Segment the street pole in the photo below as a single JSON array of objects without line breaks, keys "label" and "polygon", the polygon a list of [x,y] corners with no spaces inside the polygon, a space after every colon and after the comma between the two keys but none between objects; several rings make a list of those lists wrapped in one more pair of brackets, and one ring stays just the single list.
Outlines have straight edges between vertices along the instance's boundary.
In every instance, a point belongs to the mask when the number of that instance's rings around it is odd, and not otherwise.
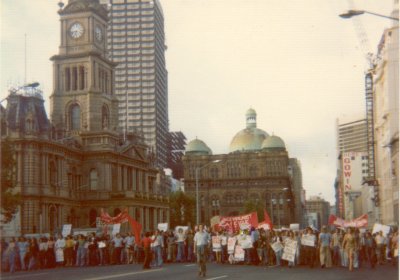
[{"label": "street pole", "polygon": [[195,170],[196,187],[196,223],[198,226],[200,222],[199,211],[199,194],[198,177],[198,173],[199,169],[198,166]]},{"label": "street pole", "polygon": [[277,206],[278,222],[278,227],[281,228],[280,217],[280,197],[281,193],[278,193],[277,200]]}]

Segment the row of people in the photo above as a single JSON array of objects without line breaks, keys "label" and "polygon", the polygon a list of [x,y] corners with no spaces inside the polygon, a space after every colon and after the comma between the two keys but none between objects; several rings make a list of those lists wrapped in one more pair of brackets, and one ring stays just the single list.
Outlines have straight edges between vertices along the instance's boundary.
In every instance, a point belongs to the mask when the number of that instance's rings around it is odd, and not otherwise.
[{"label": "row of people", "polygon": [[[236,263],[233,252],[228,252],[228,238],[235,236],[237,240],[249,236],[251,240],[251,248],[246,248],[243,263],[258,265],[287,265],[291,267],[297,265],[308,265],[313,268],[316,264],[322,267],[345,266],[351,270],[358,267],[367,262],[373,267],[378,263],[382,264],[390,258],[395,265],[398,254],[398,232],[391,233],[387,238],[381,232],[373,235],[369,232],[361,233],[357,230],[348,229],[346,233],[338,228],[330,234],[324,226],[319,233],[309,228],[302,232],[285,231],[281,232],[253,228],[249,231],[230,233],[226,231],[207,231],[209,239],[205,247],[204,254],[206,260],[218,263]],[[58,266],[85,266],[119,264],[143,263],[145,268],[162,266],[166,262],[195,262],[196,258],[195,234],[199,231],[190,230],[185,231],[181,228],[175,232],[171,230],[166,232],[160,231],[146,233],[141,242],[135,242],[135,237],[131,234],[111,236],[105,235],[96,237],[94,233],[87,236],[79,235],[74,237],[70,236],[64,238],[60,235],[55,239],[42,237],[38,241],[34,238],[26,239],[22,237],[17,240],[13,238],[8,242],[2,241],[1,245],[2,267],[3,271],[29,270],[41,268],[52,268]],[[287,262],[282,260],[283,247],[288,239],[298,242],[294,262]],[[302,245],[302,236],[310,236],[314,244],[308,246]],[[221,246],[213,246],[212,237],[217,237]],[[275,242],[282,245],[280,250],[275,250],[271,247]]]}]

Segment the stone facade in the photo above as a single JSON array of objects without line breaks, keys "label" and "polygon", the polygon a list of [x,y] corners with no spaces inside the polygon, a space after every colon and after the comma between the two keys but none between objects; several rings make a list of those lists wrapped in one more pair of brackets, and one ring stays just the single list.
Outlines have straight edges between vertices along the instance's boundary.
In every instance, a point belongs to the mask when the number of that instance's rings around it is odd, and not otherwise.
[{"label": "stone facade", "polygon": [[[302,189],[301,181],[293,178],[293,172],[289,174],[290,166],[289,156],[283,140],[276,136],[270,136],[256,126],[256,113],[253,109],[249,109],[246,114],[246,128],[238,132],[234,137],[230,146],[231,153],[225,154],[212,155],[212,151],[203,141],[196,139],[189,142],[183,159],[184,170],[185,192],[196,198],[196,172],[198,181],[198,196],[200,207],[200,222],[208,224],[211,217],[218,215],[223,216],[230,216],[245,214],[245,203],[252,201],[254,204],[259,203],[268,213],[275,226],[287,226],[291,223],[299,222],[295,211],[298,200],[295,196],[294,186]],[[296,175],[301,176],[300,165],[296,165]]]},{"label": "stone facade", "polygon": [[[106,59],[106,39],[107,13],[97,0],[70,0],[67,6],[59,12],[61,19],[61,44],[59,54],[52,57],[54,64],[54,90],[51,96],[51,121],[48,120],[41,92],[36,88],[27,86],[12,90],[7,99],[7,108],[1,112],[2,139],[12,141],[15,153],[16,165],[15,177],[17,189],[24,199],[19,212],[21,233],[52,233],[59,232],[63,224],[72,224],[74,228],[93,228],[102,208],[112,216],[127,208],[130,215],[143,225],[144,230],[156,229],[158,223],[169,221],[168,195],[169,189],[157,173],[161,172],[154,167],[154,159],[143,139],[136,134],[122,134],[118,132],[118,101],[114,94],[112,85],[114,64]],[[128,231],[128,224],[122,224],[122,231]]]}]

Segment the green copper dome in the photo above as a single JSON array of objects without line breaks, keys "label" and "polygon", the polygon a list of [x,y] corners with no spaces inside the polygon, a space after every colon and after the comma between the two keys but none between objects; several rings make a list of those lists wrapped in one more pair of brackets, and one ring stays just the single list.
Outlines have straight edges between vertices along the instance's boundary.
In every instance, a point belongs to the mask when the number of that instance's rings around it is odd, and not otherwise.
[{"label": "green copper dome", "polygon": [[284,142],[280,137],[273,135],[268,137],[267,137],[262,144],[262,149],[286,149],[286,147]]},{"label": "green copper dome", "polygon": [[211,149],[206,145],[203,141],[196,138],[188,143],[185,150],[185,153],[196,154],[198,154],[211,155],[212,153]]}]

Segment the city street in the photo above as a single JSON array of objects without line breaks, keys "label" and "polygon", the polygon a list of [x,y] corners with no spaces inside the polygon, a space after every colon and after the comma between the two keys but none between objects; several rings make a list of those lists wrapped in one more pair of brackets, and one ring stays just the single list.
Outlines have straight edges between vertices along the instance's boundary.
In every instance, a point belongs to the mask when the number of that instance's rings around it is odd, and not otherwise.
[{"label": "city street", "polygon": [[201,278],[197,276],[197,266],[194,264],[168,264],[161,268],[156,268],[148,270],[142,270],[141,265],[126,265],[95,267],[73,268],[63,268],[47,270],[39,270],[32,272],[18,272],[13,274],[7,273],[1,275],[1,279],[8,280],[15,279],[40,280],[71,279],[78,280],[137,279],[162,279],[164,280],[193,279],[272,279],[276,280],[283,279],[310,280],[362,279],[369,280],[383,279],[386,280],[393,280],[398,279],[398,269],[388,264],[380,266],[373,270],[369,268],[363,268],[350,272],[344,268],[333,268],[327,269],[315,268],[311,269],[304,266],[294,268],[282,267],[269,267],[238,265],[227,265],[207,264],[207,277]]}]

